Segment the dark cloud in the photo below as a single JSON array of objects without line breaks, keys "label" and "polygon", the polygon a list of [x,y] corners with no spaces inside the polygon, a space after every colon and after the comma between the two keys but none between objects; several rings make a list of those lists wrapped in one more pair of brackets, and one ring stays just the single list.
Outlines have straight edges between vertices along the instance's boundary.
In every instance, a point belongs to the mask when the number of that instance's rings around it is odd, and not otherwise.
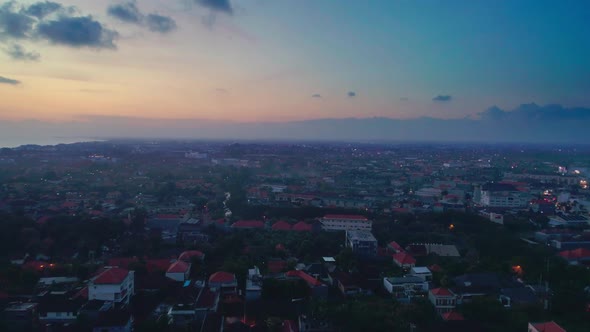
[{"label": "dark cloud", "polygon": [[222,88],[216,88],[215,91],[220,94],[227,94],[230,92],[226,89]]},{"label": "dark cloud", "polygon": [[402,97],[401,96],[400,101],[407,101],[410,99],[406,97]]},{"label": "dark cloud", "polygon": [[17,85],[21,83],[20,81],[8,78],[1,76],[0,77],[0,84]]},{"label": "dark cloud", "polygon": [[356,95],[356,92],[351,91],[347,93],[348,97],[356,97],[357,93]]},{"label": "dark cloud", "polygon": [[33,24],[35,23],[35,19],[21,12],[14,2],[8,2],[0,6],[0,37],[21,38],[27,38],[33,29]]},{"label": "dark cloud", "polygon": [[115,41],[118,36],[116,31],[107,29],[99,22],[95,20],[90,16],[76,17],[72,17],[62,16],[55,20],[46,22],[42,22],[37,25],[37,34],[42,38],[46,39],[52,43],[75,47],[105,48],[116,49]]},{"label": "dark cloud", "polygon": [[143,21],[143,16],[137,6],[135,1],[131,1],[124,3],[116,4],[109,6],[107,10],[107,14],[121,21],[129,23],[139,24]]},{"label": "dark cloud", "polygon": [[481,120],[494,122],[501,121],[513,124],[523,124],[521,125],[542,123],[549,126],[554,123],[556,124],[561,121],[571,121],[576,122],[581,121],[587,124],[590,119],[590,109],[584,108],[567,108],[557,104],[552,104],[541,106],[534,103],[523,104],[512,110],[503,110],[496,106],[491,107],[483,112],[478,114]]},{"label": "dark cloud", "polygon": [[28,61],[36,61],[40,60],[40,54],[36,52],[29,52],[24,49],[21,45],[17,44],[14,44],[4,50],[6,54],[10,56],[11,58],[15,60]]},{"label": "dark cloud", "polygon": [[314,94],[310,97],[315,98],[321,98],[323,97],[319,94]]},{"label": "dark cloud", "polygon": [[41,19],[59,10],[63,9],[62,5],[58,3],[49,1],[43,2],[38,2],[31,5],[23,10],[23,12],[30,16],[33,16],[39,19]]},{"label": "dark cloud", "polygon": [[149,14],[146,18],[146,24],[150,31],[161,33],[167,33],[172,31],[176,29],[177,27],[175,20],[170,17],[157,14]]},{"label": "dark cloud", "polygon": [[220,12],[222,12],[230,15],[233,14],[233,8],[230,2],[230,0],[194,0],[195,2],[196,3],[213,11]]},{"label": "dark cloud", "polygon": [[436,102],[448,102],[452,100],[452,96],[450,95],[439,95],[435,97],[432,100]]}]

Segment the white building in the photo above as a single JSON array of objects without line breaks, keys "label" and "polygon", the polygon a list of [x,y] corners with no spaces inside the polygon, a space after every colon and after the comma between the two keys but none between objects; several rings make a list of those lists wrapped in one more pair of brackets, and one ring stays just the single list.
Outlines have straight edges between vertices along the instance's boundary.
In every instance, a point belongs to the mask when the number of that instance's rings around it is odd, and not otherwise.
[{"label": "white building", "polygon": [[321,220],[322,230],[332,231],[336,231],[361,230],[372,231],[372,221],[363,216],[357,215],[326,215]]},{"label": "white building", "polygon": [[519,191],[511,184],[497,183],[489,183],[481,186],[479,194],[474,194],[474,197],[479,197],[479,205],[486,207],[507,208],[519,208],[528,206],[531,196]]},{"label": "white building", "polygon": [[131,297],[134,293],[134,272],[125,269],[114,267],[107,267],[100,273],[91,279],[88,284],[89,300],[98,300],[128,304]]},{"label": "white building", "polygon": [[426,267],[412,267],[410,271],[410,275],[413,276],[417,277],[427,282],[433,281],[432,280],[432,272]]}]

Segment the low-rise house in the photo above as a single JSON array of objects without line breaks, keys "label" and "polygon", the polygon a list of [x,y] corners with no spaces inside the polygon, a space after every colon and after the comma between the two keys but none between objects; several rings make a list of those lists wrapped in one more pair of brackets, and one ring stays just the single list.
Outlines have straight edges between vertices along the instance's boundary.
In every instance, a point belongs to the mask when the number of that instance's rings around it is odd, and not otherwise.
[{"label": "low-rise house", "polygon": [[55,292],[44,292],[37,298],[38,306],[37,308],[40,322],[45,323],[71,323],[77,320],[80,309],[83,304],[84,299],[79,298],[75,299],[72,299],[69,292]]},{"label": "low-rise house", "polygon": [[579,249],[561,251],[558,255],[564,259],[567,260],[570,265],[590,265],[590,249],[582,248],[577,248]]},{"label": "low-rise house", "polygon": [[117,309],[113,309],[99,313],[97,322],[94,325],[93,332],[128,332],[132,331],[132,327],[133,321],[132,317],[129,311],[125,310]]},{"label": "low-rise house", "polygon": [[220,271],[213,274],[209,277],[209,286],[219,290],[221,294],[237,294],[237,280],[235,275],[227,272]]},{"label": "low-rise house", "polygon": [[344,296],[351,296],[356,295],[362,293],[362,288],[358,284],[354,277],[348,273],[341,271],[335,271],[330,273],[330,277],[333,281],[335,285],[340,291]]},{"label": "low-rise house", "polygon": [[568,332],[552,320],[551,322],[533,323],[529,323],[528,326],[528,332]]},{"label": "low-rise house", "polygon": [[428,294],[429,301],[433,304],[438,314],[442,314],[450,312],[455,310],[457,303],[457,296],[453,292],[446,288],[436,288],[430,290]]},{"label": "low-rise house", "polygon": [[391,253],[398,253],[403,252],[405,251],[402,246],[397,243],[396,241],[391,241],[393,242],[388,243],[387,247],[387,251]]},{"label": "low-rise house", "polygon": [[504,288],[500,290],[499,300],[505,308],[517,307],[530,306],[541,305],[542,302],[540,300],[532,289],[528,287],[519,287],[515,288]]},{"label": "low-rise house", "polygon": [[402,253],[397,253],[392,256],[394,264],[395,264],[400,267],[406,269],[410,269],[415,266],[416,262],[415,258],[409,254],[408,254],[404,252],[400,252]]},{"label": "low-rise house", "polygon": [[414,276],[407,276],[403,277],[391,277],[383,279],[383,285],[386,290],[397,300],[401,302],[409,302],[414,298],[418,296],[425,296],[429,289],[429,285],[426,281],[421,278]]},{"label": "low-rise house", "polygon": [[176,281],[183,282],[189,279],[190,272],[191,268],[191,264],[180,260],[178,260],[170,265],[165,274],[167,278],[171,279]]},{"label": "low-rise house", "polygon": [[37,309],[37,303],[11,303],[4,309],[3,313],[3,317],[4,325],[7,329],[7,331],[28,331],[32,330],[37,324],[37,316],[38,318]]},{"label": "low-rise house", "polygon": [[181,261],[188,263],[192,263],[194,259],[195,260],[202,261],[205,259],[205,255],[203,252],[196,250],[187,250],[189,251],[185,251],[180,254],[178,259]]},{"label": "low-rise house", "polygon": [[423,280],[427,282],[433,281],[432,280],[432,272],[426,267],[412,267],[409,274],[412,276],[418,277]]},{"label": "low-rise house", "polygon": [[312,296],[317,297],[327,297],[328,293],[328,287],[324,283],[303,271],[299,270],[292,270],[285,273],[286,278],[299,278],[307,283],[311,290]]},{"label": "low-rise house", "polygon": [[88,296],[89,300],[98,300],[114,302],[124,304],[128,304],[132,295],[134,294],[134,272],[121,268],[111,267],[107,267],[88,282]]}]

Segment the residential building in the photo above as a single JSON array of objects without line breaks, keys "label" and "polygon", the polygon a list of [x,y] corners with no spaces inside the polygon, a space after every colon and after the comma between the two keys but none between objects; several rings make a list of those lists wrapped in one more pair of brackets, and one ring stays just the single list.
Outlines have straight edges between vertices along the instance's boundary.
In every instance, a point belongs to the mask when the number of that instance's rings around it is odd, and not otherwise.
[{"label": "residential building", "polygon": [[400,253],[395,254],[391,257],[393,257],[393,263],[400,267],[405,269],[409,269],[415,266],[416,261],[414,257],[404,252],[400,252]]},{"label": "residential building", "polygon": [[429,289],[429,285],[426,281],[419,277],[413,276],[406,276],[402,277],[392,277],[383,279],[383,285],[386,290],[397,300],[403,302],[407,302],[411,301],[414,297],[422,295],[423,297],[427,293]]},{"label": "residential building", "polygon": [[227,272],[220,271],[212,274],[209,278],[209,286],[216,289],[220,291],[221,294],[233,294],[237,293],[237,280],[235,275]]},{"label": "residential building", "polygon": [[187,263],[181,260],[178,260],[170,265],[165,274],[167,278],[171,279],[176,281],[183,282],[189,279],[190,272],[191,268],[191,263]]},{"label": "residential building", "polygon": [[28,331],[32,330],[37,323],[37,303],[11,303],[8,307],[4,309],[3,314],[3,320],[8,331]]},{"label": "residential building", "polygon": [[323,230],[332,231],[336,231],[359,230],[372,231],[372,221],[363,216],[357,215],[326,215],[320,220],[321,224]]},{"label": "residential building", "polygon": [[506,183],[488,183],[483,185],[479,188],[479,192],[474,194],[474,196],[479,198],[478,204],[485,207],[496,208],[519,208],[528,206],[530,199],[530,195],[524,193],[517,190],[517,189],[514,185]]},{"label": "residential building", "polygon": [[366,256],[371,256],[376,255],[377,251],[377,240],[370,231],[360,230],[346,230],[346,246],[352,249],[355,254]]},{"label": "residential building", "polygon": [[437,313],[442,314],[447,313],[452,311],[456,308],[457,302],[457,296],[453,292],[446,288],[436,288],[430,290],[428,296],[429,300],[435,307]]},{"label": "residential building", "polygon": [[246,301],[250,301],[260,299],[262,292],[262,281],[263,279],[259,269],[256,265],[253,269],[248,269],[248,275],[246,281],[246,292],[245,297]]},{"label": "residential building", "polygon": [[432,280],[432,273],[429,269],[428,267],[411,267],[409,275],[417,277],[427,282],[433,281]]},{"label": "residential building", "polygon": [[88,288],[88,296],[89,300],[99,300],[119,303],[124,304],[128,304],[132,295],[134,294],[134,272],[122,268],[112,267],[107,267],[97,275],[89,281]]}]

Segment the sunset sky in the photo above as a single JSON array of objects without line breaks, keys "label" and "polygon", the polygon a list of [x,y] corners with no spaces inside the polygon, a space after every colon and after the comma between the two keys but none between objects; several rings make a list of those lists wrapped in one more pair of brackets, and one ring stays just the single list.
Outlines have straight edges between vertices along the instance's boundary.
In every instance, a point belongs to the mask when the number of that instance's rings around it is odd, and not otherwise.
[{"label": "sunset sky", "polygon": [[419,117],[456,118],[474,116],[493,105],[508,109],[523,103],[560,104],[569,107],[590,107],[590,1],[516,1],[274,0],[155,0],[120,1],[116,0],[58,0],[54,3],[31,1],[4,2],[0,0],[0,120],[76,121],[103,116],[154,118],[230,120],[244,122],[304,120],[308,119],[381,116],[402,119]]}]

